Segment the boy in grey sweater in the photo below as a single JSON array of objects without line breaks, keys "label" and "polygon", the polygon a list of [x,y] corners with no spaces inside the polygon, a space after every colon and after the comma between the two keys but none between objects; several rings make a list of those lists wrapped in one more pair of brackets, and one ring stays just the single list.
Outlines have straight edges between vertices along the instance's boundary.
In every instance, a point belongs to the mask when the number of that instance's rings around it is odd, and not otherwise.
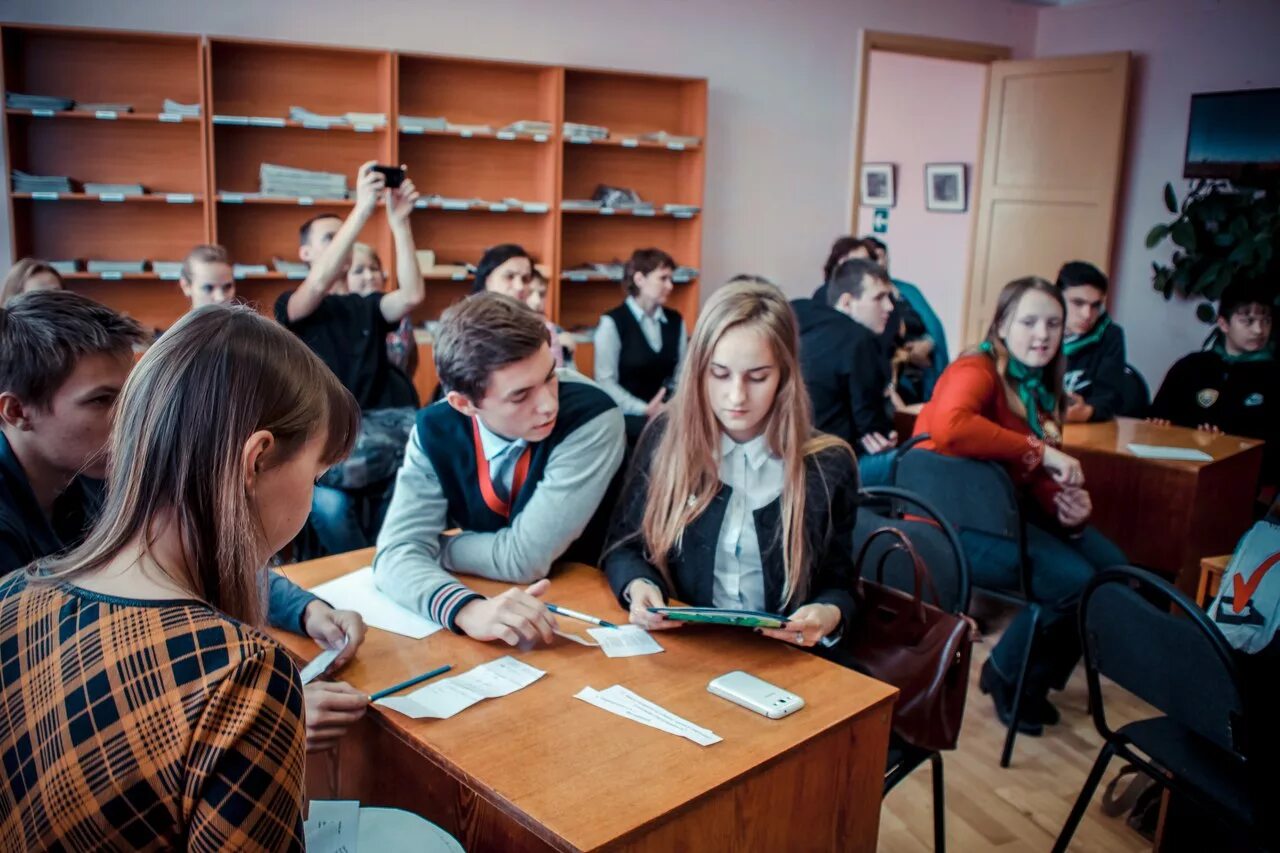
[{"label": "boy in grey sweater", "polygon": [[[543,319],[518,301],[492,292],[474,295],[444,312],[433,355],[446,398],[420,411],[377,544],[373,576],[378,587],[396,601],[454,631],[482,640],[500,639],[512,644],[552,638],[555,621],[540,600],[552,562],[563,559],[597,564],[625,447],[623,416],[611,398],[587,379],[569,370],[556,369]],[[452,578],[449,571],[530,586],[527,590],[514,588],[490,600]]]}]

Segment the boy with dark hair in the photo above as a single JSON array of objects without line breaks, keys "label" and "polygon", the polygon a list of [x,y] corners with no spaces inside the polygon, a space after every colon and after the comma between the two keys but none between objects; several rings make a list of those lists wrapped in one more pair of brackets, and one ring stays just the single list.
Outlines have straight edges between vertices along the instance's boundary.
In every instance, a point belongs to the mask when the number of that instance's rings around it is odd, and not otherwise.
[{"label": "boy with dark hair", "polygon": [[[0,310],[0,575],[80,544],[101,511],[106,466],[105,451],[112,424],[112,408],[134,363],[133,347],[144,340],[143,330],[132,320],[72,291],[27,293]],[[270,574],[268,621],[279,628],[305,634],[328,645],[349,641],[335,667],[352,657],[362,641],[365,629],[358,613],[337,610],[277,573]],[[315,682],[305,687],[307,744],[310,751],[328,748],[363,714],[368,698],[341,682]]]},{"label": "boy with dark hair", "polygon": [[814,300],[797,300],[792,303],[799,323],[801,371],[813,405],[814,427],[849,441],[858,456],[860,479],[863,485],[887,484],[898,436],[894,429],[888,393],[891,377],[881,345],[881,336],[893,312],[892,291],[887,271],[867,259],[857,258],[840,262],[827,286],[825,305]]},{"label": "boy with dark hair", "polygon": [[1151,416],[1154,421],[1265,440],[1262,484],[1275,485],[1280,478],[1280,376],[1271,343],[1273,308],[1271,291],[1257,282],[1241,281],[1227,286],[1218,302],[1217,339],[1210,349],[1186,355],[1171,367],[1152,404]]},{"label": "boy with dark hair", "polygon": [[1059,272],[1056,284],[1066,304],[1066,327],[1063,348],[1067,366],[1064,378],[1064,389],[1069,395],[1065,417],[1068,422],[1106,421],[1126,412],[1124,396],[1126,356],[1123,331],[1106,313],[1105,302],[1108,286],[1107,277],[1093,265],[1080,261],[1065,263]]},{"label": "boy with dark hair", "polygon": [[902,315],[901,321],[906,330],[902,347],[913,381],[898,380],[901,392],[916,402],[927,402],[930,398],[936,381],[949,362],[949,355],[944,327],[921,290],[916,285],[891,276],[888,245],[874,235],[861,238],[871,252],[871,258],[888,272],[895,292],[895,301]]},{"label": "boy with dark hair", "polygon": [[[554,621],[539,599],[552,564],[560,558],[598,564],[611,502],[608,498],[625,451],[622,413],[606,393],[573,371],[556,371],[543,319],[523,304],[498,293],[475,294],[445,311],[434,344],[434,359],[446,398],[420,411],[382,530],[373,566],[376,584],[396,601],[454,631],[482,640],[500,639],[511,644],[551,638]],[[488,599],[451,578],[449,571],[533,586]]]}]

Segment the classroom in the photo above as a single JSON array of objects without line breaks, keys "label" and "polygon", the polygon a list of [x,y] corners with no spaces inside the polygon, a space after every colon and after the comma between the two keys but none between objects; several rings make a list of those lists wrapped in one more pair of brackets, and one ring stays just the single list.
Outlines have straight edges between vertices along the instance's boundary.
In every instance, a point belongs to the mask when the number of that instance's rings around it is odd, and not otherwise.
[{"label": "classroom", "polygon": [[1280,5],[1271,0],[482,0],[477,3],[11,0],[1,3],[0,247],[0,850],[475,851],[1280,851],[1275,801],[1280,685],[1280,182]]}]

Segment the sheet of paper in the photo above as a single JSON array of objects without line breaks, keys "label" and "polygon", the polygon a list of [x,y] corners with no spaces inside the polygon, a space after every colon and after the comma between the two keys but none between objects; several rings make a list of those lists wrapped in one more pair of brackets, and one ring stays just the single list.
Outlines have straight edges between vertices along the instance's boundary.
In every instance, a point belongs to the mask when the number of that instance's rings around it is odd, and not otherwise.
[{"label": "sheet of paper", "polygon": [[375,587],[372,567],[366,567],[315,587],[310,591],[338,609],[354,610],[360,614],[367,625],[415,639],[422,639],[440,630],[441,626],[396,603]]},{"label": "sheet of paper", "polygon": [[1130,452],[1139,457],[1144,458],[1180,461],[1190,461],[1211,462],[1215,457],[1199,449],[1130,443],[1126,446]]},{"label": "sheet of paper", "polygon": [[359,801],[336,800],[332,801],[312,800],[310,804],[308,818],[304,823],[304,836],[306,848],[311,853],[357,853],[360,811]]},{"label": "sheet of paper", "polygon": [[701,746],[709,746],[723,740],[713,732],[696,725],[639,696],[625,687],[615,685],[603,691],[597,691],[590,687],[584,687],[575,697],[602,709],[634,721],[689,740]]},{"label": "sheet of paper", "polygon": [[604,652],[608,657],[626,657],[659,653],[665,651],[646,630],[636,625],[624,625],[617,628],[591,628],[586,632],[597,641]]},{"label": "sheet of paper", "polygon": [[484,699],[502,697],[530,685],[543,676],[545,672],[507,656],[478,666],[460,675],[430,684],[410,694],[383,698],[376,703],[397,711],[415,719],[430,718],[446,719]]},{"label": "sheet of paper", "polygon": [[557,636],[581,645],[591,647],[599,647],[600,643],[594,643],[589,640],[578,635],[566,632],[557,629],[552,632]]},{"label": "sheet of paper", "polygon": [[310,662],[300,672],[302,682],[304,686],[323,674],[346,647],[348,640],[344,635],[342,643],[336,648],[323,650]]}]

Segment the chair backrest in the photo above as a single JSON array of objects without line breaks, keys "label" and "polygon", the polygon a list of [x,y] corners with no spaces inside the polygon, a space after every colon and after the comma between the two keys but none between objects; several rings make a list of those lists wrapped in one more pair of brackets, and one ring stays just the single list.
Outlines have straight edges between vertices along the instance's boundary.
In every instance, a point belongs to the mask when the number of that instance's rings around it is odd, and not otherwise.
[{"label": "chair backrest", "polygon": [[[924,599],[948,612],[957,613],[967,612],[970,598],[969,566],[957,533],[944,517],[925,500],[908,491],[894,487],[868,487],[859,492],[860,504],[853,534],[854,556],[859,554],[863,545],[875,530],[885,527],[897,528],[906,535],[928,569],[937,593],[936,600],[926,588],[923,592]],[[902,551],[895,551],[885,558],[884,583],[909,593],[914,590],[914,576],[910,561]],[[894,544],[887,536],[872,543],[866,555],[863,576],[874,577],[874,570],[880,559]]]},{"label": "chair backrest", "polygon": [[1145,417],[1150,407],[1151,397],[1148,384],[1140,372],[1133,365],[1126,364],[1124,370],[1124,384],[1121,390],[1122,399],[1119,414],[1131,417]]},{"label": "chair backrest", "polygon": [[1244,757],[1247,740],[1244,691],[1229,646],[1220,631],[1192,601],[1165,580],[1143,570],[1121,565],[1098,573],[1086,586],[1080,606],[1080,627],[1095,723],[1104,738],[1113,735],[1107,725],[1098,675],[1104,676],[1220,748]]},{"label": "chair backrest", "polygon": [[896,464],[894,485],[907,490],[928,501],[959,531],[971,531],[1020,541],[1022,533],[1020,512],[1015,489],[1009,476],[1002,466],[995,462],[948,456],[916,447],[910,447],[899,454]]}]

